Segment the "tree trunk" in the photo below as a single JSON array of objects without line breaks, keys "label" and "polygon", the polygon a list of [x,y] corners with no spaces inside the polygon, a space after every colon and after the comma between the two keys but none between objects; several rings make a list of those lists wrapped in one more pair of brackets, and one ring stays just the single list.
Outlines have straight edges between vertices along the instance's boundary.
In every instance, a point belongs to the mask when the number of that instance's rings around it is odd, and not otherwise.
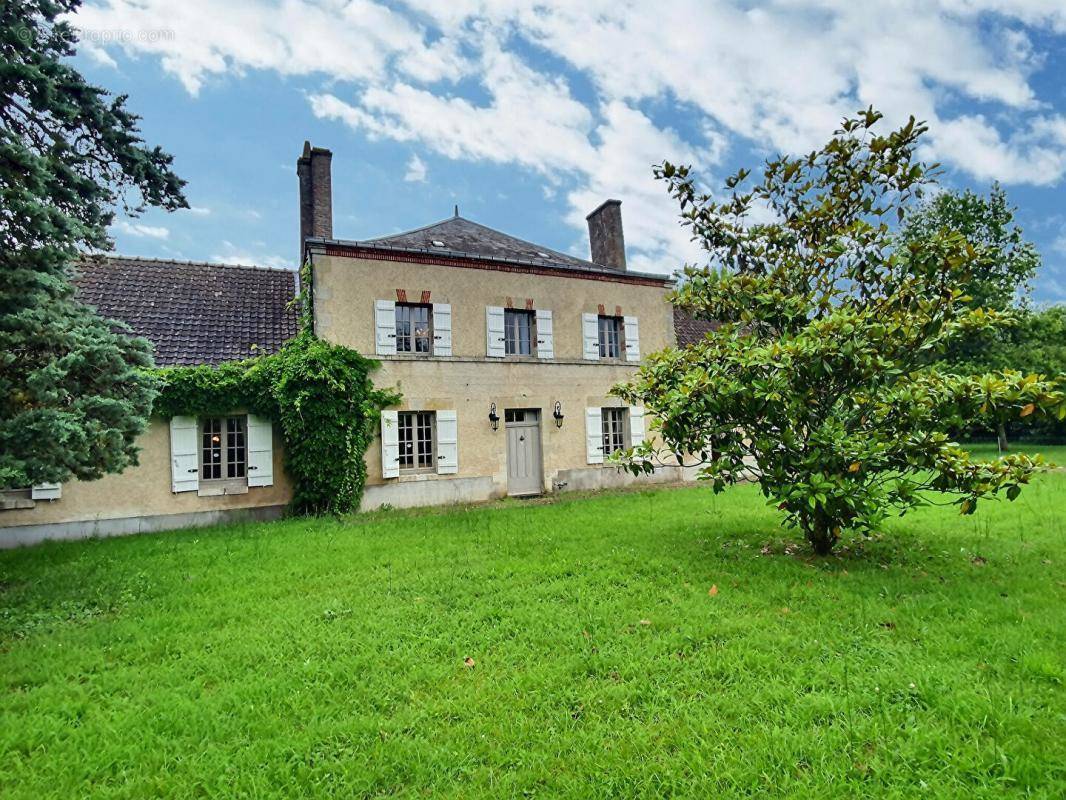
[{"label": "tree trunk", "polygon": [[1002,421],[997,424],[997,440],[998,448],[1001,453],[1009,451],[1009,444],[1006,432],[1005,425]]},{"label": "tree trunk", "polygon": [[838,539],[835,526],[821,519],[814,519],[806,530],[806,536],[816,554],[820,556],[830,555]]}]

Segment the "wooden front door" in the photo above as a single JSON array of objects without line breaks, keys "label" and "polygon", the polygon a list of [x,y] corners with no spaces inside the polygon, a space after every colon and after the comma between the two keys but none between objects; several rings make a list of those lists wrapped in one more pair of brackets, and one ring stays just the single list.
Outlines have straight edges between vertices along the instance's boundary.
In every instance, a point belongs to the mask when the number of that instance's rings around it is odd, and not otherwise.
[{"label": "wooden front door", "polygon": [[508,494],[514,496],[524,496],[541,494],[543,490],[540,431],[540,411],[533,409],[510,409],[505,411],[505,424],[507,436],[508,456]]}]

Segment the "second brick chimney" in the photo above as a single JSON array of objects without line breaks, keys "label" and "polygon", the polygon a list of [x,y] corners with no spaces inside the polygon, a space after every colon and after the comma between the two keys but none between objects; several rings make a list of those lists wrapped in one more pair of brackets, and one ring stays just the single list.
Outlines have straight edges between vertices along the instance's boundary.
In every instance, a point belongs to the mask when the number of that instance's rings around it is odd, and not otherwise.
[{"label": "second brick chimney", "polygon": [[620,207],[621,201],[609,198],[586,217],[588,225],[591,250],[591,260],[599,265],[622,271],[626,271],[626,255]]},{"label": "second brick chimney", "polygon": [[303,262],[305,242],[309,238],[332,238],[331,150],[311,146],[309,141],[305,141],[302,154],[297,161],[297,171],[299,182],[300,233],[300,246],[299,263]]}]

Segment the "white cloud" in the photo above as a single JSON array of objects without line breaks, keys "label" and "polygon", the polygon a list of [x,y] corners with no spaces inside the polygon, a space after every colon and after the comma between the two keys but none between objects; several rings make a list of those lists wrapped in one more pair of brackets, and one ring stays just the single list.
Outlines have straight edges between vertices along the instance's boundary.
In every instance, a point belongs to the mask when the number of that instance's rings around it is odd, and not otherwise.
[{"label": "white cloud", "polygon": [[[74,17],[86,31],[169,31],[170,36],[130,36],[108,46],[154,56],[194,95],[213,79],[262,68],[286,75],[322,75],[326,82],[307,96],[314,115],[343,122],[371,137],[405,143],[457,160],[513,165],[544,176],[545,191],[568,198],[568,223],[584,232],[584,213],[611,193],[624,201],[627,240],[635,264],[666,270],[693,252],[668,198],[650,179],[650,164],[665,158],[714,168],[726,146],[741,139],[758,151],[805,151],[825,141],[842,117],[872,103],[887,114],[886,127],[914,115],[931,125],[922,154],[981,180],[1049,185],[1066,176],[1066,116],[1049,110],[1051,98],[1037,96],[1031,77],[1042,66],[1048,37],[1066,35],[1066,7],[1061,0],[898,0],[873,6],[853,0],[669,0],[653,4],[640,0],[412,0],[388,5],[382,0],[184,0],[100,0]],[[683,132],[664,129],[649,109],[675,107],[695,123]],[[411,161],[406,172],[413,181],[421,174]]]},{"label": "white cloud", "polygon": [[284,269],[296,269],[291,259],[287,259],[276,255],[260,253],[252,253],[240,247],[229,241],[223,240],[221,244],[221,252],[210,256],[210,261],[223,264],[261,266]]},{"label": "white cloud", "polygon": [[122,233],[131,236],[141,238],[149,238],[163,240],[169,238],[170,232],[168,228],[160,226],[152,226],[140,223],[136,223],[120,219],[113,223],[113,228]]},{"label": "white cloud", "polygon": [[425,182],[427,175],[427,166],[417,154],[413,154],[407,163],[404,178],[404,182],[414,182],[418,183]]},{"label": "white cloud", "polygon": [[211,213],[211,209],[207,207],[190,206],[186,211],[188,213],[197,216],[209,216]]}]

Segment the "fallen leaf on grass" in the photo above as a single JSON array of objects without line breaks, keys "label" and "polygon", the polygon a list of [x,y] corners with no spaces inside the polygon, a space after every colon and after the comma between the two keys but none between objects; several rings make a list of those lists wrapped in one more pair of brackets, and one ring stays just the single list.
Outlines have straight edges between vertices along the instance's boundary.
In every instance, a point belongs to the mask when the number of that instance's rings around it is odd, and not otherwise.
[{"label": "fallen leaf on grass", "polygon": [[789,614],[790,612],[790,608],[788,607],[782,607],[781,609],[781,613],[784,614]]},{"label": "fallen leaf on grass", "polygon": [[987,563],[987,559],[979,555],[975,555],[971,560],[974,565],[981,566],[985,565]]},{"label": "fallen leaf on grass", "polygon": [[716,584],[711,586],[708,592],[709,596],[713,597],[717,595],[719,591]]},{"label": "fallen leaf on grass", "polygon": [[650,620],[646,619],[642,619],[641,621],[640,619],[640,625],[645,626],[649,626],[652,624]]},{"label": "fallen leaf on grass", "polygon": [[468,668],[473,668],[476,664],[475,660],[471,657],[467,656],[464,660],[464,665]]}]

